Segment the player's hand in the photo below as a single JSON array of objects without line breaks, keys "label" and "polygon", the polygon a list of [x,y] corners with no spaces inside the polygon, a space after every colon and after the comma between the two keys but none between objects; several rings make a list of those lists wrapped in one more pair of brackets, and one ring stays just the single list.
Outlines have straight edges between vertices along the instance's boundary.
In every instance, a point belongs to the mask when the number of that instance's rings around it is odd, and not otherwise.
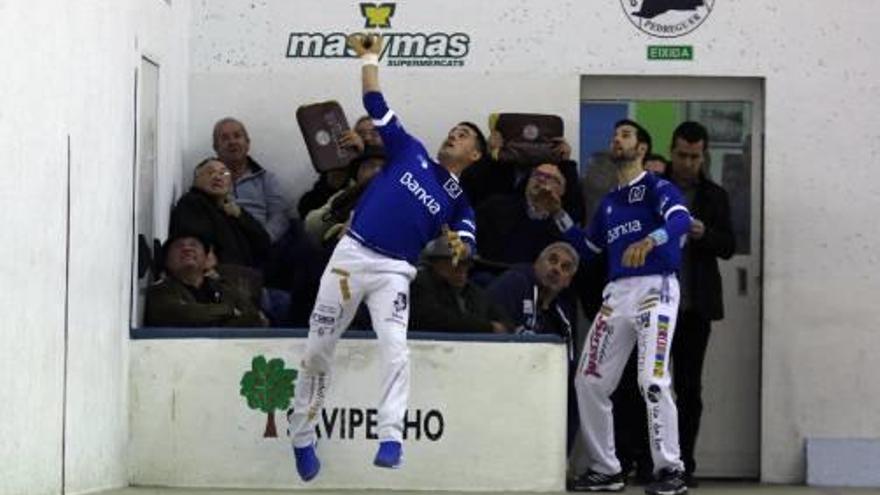
[{"label": "player's hand", "polygon": [[689,236],[693,239],[699,240],[704,236],[705,232],[705,226],[703,222],[696,218],[692,218],[689,232]]},{"label": "player's hand", "polygon": [[356,33],[348,36],[348,44],[355,52],[359,58],[366,54],[374,54],[378,56],[381,52],[383,42],[382,37],[378,34],[370,34]]},{"label": "player's hand", "polygon": [[222,204],[223,211],[229,216],[236,218],[240,217],[241,213],[241,209],[233,199],[229,197],[226,197]]},{"label": "player's hand", "polygon": [[443,234],[452,253],[452,265],[456,267],[461,260],[467,258],[470,253],[470,250],[467,244],[463,242],[457,232],[450,230],[445,224],[442,228]]},{"label": "player's hand", "polygon": [[562,208],[561,196],[551,188],[547,187],[540,187],[534,195],[532,199],[534,208],[547,213],[552,216],[557,214]]},{"label": "player's hand", "polygon": [[363,153],[365,145],[361,137],[353,130],[347,130],[342,133],[338,142],[338,146],[341,148],[351,148],[356,150],[358,154]]},{"label": "player's hand", "polygon": [[654,240],[650,237],[646,237],[641,240],[633,243],[629,245],[623,254],[622,261],[622,266],[629,268],[638,268],[644,266],[648,253],[654,248],[655,244]]},{"label": "player's hand", "polygon": [[562,137],[552,138],[552,142],[554,143],[553,152],[555,156],[558,156],[561,161],[566,161],[570,159],[571,153],[571,147],[567,141]]}]

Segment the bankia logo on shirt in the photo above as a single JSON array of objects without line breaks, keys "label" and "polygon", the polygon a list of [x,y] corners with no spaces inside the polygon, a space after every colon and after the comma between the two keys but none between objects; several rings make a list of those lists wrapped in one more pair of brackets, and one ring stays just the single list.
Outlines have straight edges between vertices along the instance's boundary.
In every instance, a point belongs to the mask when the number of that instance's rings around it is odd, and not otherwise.
[{"label": "bankia logo on shirt", "polygon": [[[470,35],[460,32],[445,32],[432,26],[428,32],[400,32],[384,31],[392,28],[392,19],[399,11],[397,3],[360,3],[358,12],[364,19],[366,29],[382,35],[384,42],[380,60],[384,60],[388,66],[429,67],[463,67],[470,50]],[[347,45],[347,33],[339,32],[290,32],[286,56],[292,59],[327,59],[356,57],[355,53]]]}]

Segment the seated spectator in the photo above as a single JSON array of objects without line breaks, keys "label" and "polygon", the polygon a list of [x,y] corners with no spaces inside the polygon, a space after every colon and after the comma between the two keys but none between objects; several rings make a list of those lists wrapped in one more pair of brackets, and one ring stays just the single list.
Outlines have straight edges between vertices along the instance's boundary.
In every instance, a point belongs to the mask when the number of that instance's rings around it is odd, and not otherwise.
[{"label": "seated spectator", "polygon": [[354,180],[348,187],[336,193],[322,206],[308,213],[306,217],[304,226],[306,231],[313,240],[326,248],[334,246],[340,235],[344,233],[344,228],[361,195],[366,189],[370,181],[381,169],[385,163],[385,154],[382,148],[367,146],[362,154],[353,160],[348,170]]},{"label": "seated spectator", "polygon": [[411,307],[409,329],[457,332],[487,332],[504,333],[513,329],[513,322],[498,305],[489,298],[483,289],[468,281],[468,271],[471,265],[471,259],[460,260],[456,265],[452,261],[452,253],[444,236],[429,243],[422,254],[427,264],[420,268],[416,277],[411,286]]},{"label": "seated spectator", "polygon": [[560,241],[552,243],[543,249],[535,261],[530,264],[517,264],[497,278],[488,288],[489,295],[497,303],[514,319],[516,333],[550,333],[559,335],[573,343],[571,339],[576,315],[574,302],[566,296],[561,295],[570,284],[578,268],[579,256],[569,244]]},{"label": "seated spectator", "polygon": [[364,115],[358,119],[355,125],[354,130],[362,140],[365,146],[380,147],[384,146],[381,136],[373,124],[372,119],[369,115]]},{"label": "seated spectator", "polygon": [[656,154],[651,154],[646,156],[643,162],[643,169],[659,175],[665,175],[669,167],[669,163],[663,156]]},{"label": "seated spectator", "polygon": [[211,249],[210,243],[199,236],[180,233],[169,238],[163,247],[165,277],[148,289],[145,314],[145,324],[149,326],[265,326],[267,321],[246,294],[238,291],[234,285],[229,283],[218,273],[207,276],[209,270],[208,255]]},{"label": "seated spectator", "polygon": [[287,203],[282,193],[282,189],[276,176],[256,162],[249,154],[250,148],[250,140],[247,130],[241,122],[231,117],[218,120],[213,129],[213,147],[220,161],[224,163],[231,173],[233,182],[233,195],[237,204],[244,209],[259,222],[269,235],[272,243],[277,242],[287,230],[289,221]]},{"label": "seated spectator", "polygon": [[[301,197],[297,205],[297,209],[300,219],[305,219],[310,212],[326,204],[332,195],[347,187],[350,183],[350,177],[348,168],[341,168],[320,173],[319,177],[311,189]],[[358,155],[363,153],[365,146],[365,142],[355,130],[348,130],[343,134],[338,143],[339,147],[349,147],[355,149]]]},{"label": "seated spectator", "polygon": [[259,268],[268,250],[270,242],[269,235],[258,221],[236,203],[231,194],[232,185],[230,172],[221,160],[207,159],[197,165],[192,189],[180,198],[171,214],[170,230],[172,237],[182,232],[197,234],[211,241],[215,247],[218,260],[220,264],[235,264]]},{"label": "seated spectator", "polygon": [[545,247],[552,243],[563,239],[551,216],[544,206],[538,203],[539,193],[544,190],[549,191],[549,196],[561,203],[566,186],[566,180],[556,164],[543,164],[533,169],[523,193],[516,195],[496,196],[482,204],[476,211],[478,253],[481,260],[497,264],[532,263]]},{"label": "seated spectator", "polygon": [[[524,189],[534,167],[530,165],[516,162],[504,152],[502,135],[497,131],[492,131],[488,143],[490,154],[464,171],[461,178],[461,183],[472,205],[476,209],[485,202],[498,195],[509,195],[518,194]],[[556,150],[557,159],[553,162],[557,165],[565,180],[565,190],[563,196],[563,207],[577,224],[585,221],[583,194],[579,186],[577,162],[570,160],[571,147],[563,138],[559,138]]]}]

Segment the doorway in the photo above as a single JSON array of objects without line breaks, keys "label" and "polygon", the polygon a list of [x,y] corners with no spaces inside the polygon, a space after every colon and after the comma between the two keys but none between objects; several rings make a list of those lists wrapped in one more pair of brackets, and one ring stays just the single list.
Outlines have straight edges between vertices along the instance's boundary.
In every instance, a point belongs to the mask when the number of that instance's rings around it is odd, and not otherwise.
[{"label": "doorway", "polygon": [[[728,191],[737,250],[732,259],[719,262],[722,277],[725,319],[713,323],[703,374],[703,415],[696,451],[697,477],[758,478],[760,466],[761,305],[764,84],[760,78],[583,76],[581,80],[580,143],[580,162],[584,173],[607,158],[606,153],[616,121],[629,117],[643,125],[652,135],[654,152],[668,158],[671,135],[677,125],[686,120],[696,120],[708,128],[710,145],[704,170],[709,178]],[[587,172],[587,196],[595,196],[591,189]]]}]

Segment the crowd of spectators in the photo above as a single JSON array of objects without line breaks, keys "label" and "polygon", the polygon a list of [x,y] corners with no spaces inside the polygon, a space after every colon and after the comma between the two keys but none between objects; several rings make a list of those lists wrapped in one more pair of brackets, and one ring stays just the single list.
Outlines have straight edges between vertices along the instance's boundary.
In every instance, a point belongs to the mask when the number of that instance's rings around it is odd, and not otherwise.
[{"label": "crowd of spectators", "polygon": [[[250,137],[244,124],[235,118],[222,118],[213,128],[213,153],[195,166],[191,188],[179,198],[171,213],[169,233],[159,255],[161,271],[148,291],[145,320],[147,326],[307,326],[321,273],[372,178],[383,171],[386,156],[380,137],[369,118],[363,117],[336,142],[357,152],[347,167],[324,172],[295,205],[287,203],[276,174],[250,157]],[[477,252],[456,260],[443,238],[430,243],[423,253],[411,289],[410,329],[430,331],[535,334],[554,334],[566,341],[571,371],[580,348],[577,319],[591,320],[602,304],[602,288],[608,280],[602,256],[584,265],[558,229],[552,213],[562,208],[577,225],[587,226],[602,196],[617,186],[613,169],[592,166],[581,178],[567,141],[557,137],[550,144],[550,159],[537,165],[512,162],[500,133],[491,132],[488,154],[460,177],[460,184],[476,212]],[[673,343],[674,387],[679,400],[682,456],[690,483],[695,468],[694,449],[702,406],[700,398],[702,369],[711,323],[723,316],[718,258],[727,259],[735,252],[727,194],[702,171],[709,138],[702,126],[689,121],[675,130],[668,160],[659,154],[646,154],[642,165],[647,172],[662,176],[682,190],[693,218],[680,275],[682,294],[678,332]],[[647,453],[644,415],[633,357],[614,396],[618,456],[625,471],[636,470],[647,478],[652,469]],[[569,441],[577,427],[576,404],[570,403]],[[353,326],[369,327],[368,318],[358,318]]]}]

